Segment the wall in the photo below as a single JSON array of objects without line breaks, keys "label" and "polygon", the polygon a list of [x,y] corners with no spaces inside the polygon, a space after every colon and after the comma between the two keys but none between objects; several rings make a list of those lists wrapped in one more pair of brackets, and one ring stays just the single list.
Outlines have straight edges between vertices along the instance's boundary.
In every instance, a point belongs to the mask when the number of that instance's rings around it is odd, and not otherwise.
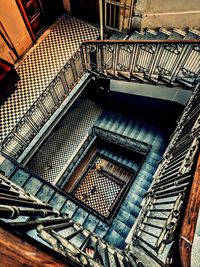
[{"label": "wall", "polygon": [[182,29],[190,27],[191,28],[196,28],[196,29],[200,27],[199,23],[200,19],[200,0],[169,0],[165,1],[161,0],[136,0],[134,11],[135,15],[133,17],[132,25],[136,28],[156,28],[160,27],[169,28],[178,28]]},{"label": "wall", "polygon": [[177,118],[182,114],[183,108],[186,104],[191,96],[192,92],[191,90],[184,90],[180,87],[169,87],[162,85],[156,85],[141,83],[132,83],[124,81],[114,80],[110,80],[110,104],[116,106],[116,107],[120,105],[120,107],[145,114],[167,118]]},{"label": "wall", "polygon": [[[13,0],[0,0],[0,21],[5,29],[15,48],[17,52],[20,56],[22,56],[32,44],[32,41],[30,36],[25,25],[19,10],[15,1]],[[0,57],[10,62],[11,63],[13,63],[16,58],[14,54],[12,53],[3,40],[1,36],[0,38]],[[13,61],[12,57],[13,55],[14,59]],[[12,56],[10,54],[11,52]]]}]

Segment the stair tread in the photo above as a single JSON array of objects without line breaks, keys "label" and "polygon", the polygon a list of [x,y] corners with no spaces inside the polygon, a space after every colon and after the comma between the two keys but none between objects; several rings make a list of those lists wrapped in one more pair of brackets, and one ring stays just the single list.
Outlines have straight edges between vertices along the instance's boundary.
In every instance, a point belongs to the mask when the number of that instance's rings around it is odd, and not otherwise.
[{"label": "stair tread", "polygon": [[30,175],[31,174],[26,171],[20,168],[18,168],[14,174],[10,179],[11,181],[15,183],[19,186],[23,186],[23,185],[27,180],[30,176]]},{"label": "stair tread", "polygon": [[24,190],[25,190],[31,194],[34,195],[36,194],[42,185],[43,184],[42,181],[37,178],[32,176],[33,177],[30,177],[28,181],[25,185],[24,187],[23,185]]},{"label": "stair tread", "polygon": [[94,233],[101,237],[102,238],[105,236],[109,228],[109,225],[101,221],[100,221],[94,231]]},{"label": "stair tread", "polygon": [[83,226],[85,226],[83,227],[87,229],[92,232],[93,232],[99,222],[99,218],[98,220],[94,215],[91,214],[87,217],[86,221],[85,221]]},{"label": "stair tread", "polygon": [[67,200],[67,201],[64,205],[61,210],[62,213],[65,213],[71,218],[77,209],[78,207],[75,203],[70,200]]},{"label": "stair tread", "polygon": [[79,207],[73,215],[72,219],[81,225],[85,222],[86,219],[89,214],[87,211]]},{"label": "stair tread", "polygon": [[54,190],[51,186],[44,184],[43,185],[39,191],[37,192],[36,197],[40,199],[42,201],[46,203],[48,203],[49,200],[55,192],[55,188]]},{"label": "stair tread", "polygon": [[60,194],[61,193],[56,192],[49,202],[49,204],[55,208],[56,210],[60,210],[60,209],[63,205],[67,199],[67,197]]}]

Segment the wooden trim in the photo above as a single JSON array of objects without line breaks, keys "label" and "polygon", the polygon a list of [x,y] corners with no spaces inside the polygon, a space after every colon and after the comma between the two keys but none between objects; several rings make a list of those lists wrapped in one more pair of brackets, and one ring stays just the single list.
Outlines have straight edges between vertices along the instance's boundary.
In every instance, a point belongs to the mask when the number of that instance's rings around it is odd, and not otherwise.
[{"label": "wooden trim", "polygon": [[80,266],[78,263],[72,262],[69,258],[65,257],[50,249],[46,247],[43,250],[41,243],[41,247],[37,246],[31,243],[28,239],[25,242],[25,238],[23,235],[22,237],[13,232],[10,227],[1,222],[0,225],[0,262],[0,266],[4,267],[11,266],[19,267],[24,266],[30,266],[34,267],[43,266],[63,267],[76,266]]},{"label": "wooden trim", "polygon": [[200,153],[199,155],[195,173],[194,178],[189,196],[187,204],[186,211],[184,217],[180,235],[179,240],[179,248],[182,266],[183,267],[190,267],[191,265],[191,255],[192,247],[198,216],[199,211],[200,207]]},{"label": "wooden trim", "polygon": [[35,34],[33,32],[29,21],[24,8],[22,3],[21,0],[15,0],[17,4],[18,7],[23,19],[29,33],[33,42],[37,41],[36,40]]},{"label": "wooden trim", "polygon": [[197,40],[96,40],[84,41],[83,40],[82,45],[91,44],[109,44],[107,43],[114,44],[119,44],[123,43],[124,44],[128,44],[141,43],[141,44],[145,43],[150,44],[154,43],[159,44],[180,44],[184,43],[188,44],[192,43],[191,44],[195,43],[196,44],[200,44],[200,40],[199,39]]}]

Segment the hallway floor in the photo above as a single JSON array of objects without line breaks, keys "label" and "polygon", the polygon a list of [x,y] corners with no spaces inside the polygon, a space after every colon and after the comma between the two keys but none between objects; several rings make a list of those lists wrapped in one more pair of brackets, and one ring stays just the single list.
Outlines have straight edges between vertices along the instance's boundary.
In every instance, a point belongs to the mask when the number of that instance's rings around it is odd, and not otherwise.
[{"label": "hallway floor", "polygon": [[47,31],[47,35],[29,51],[19,63],[15,66],[21,80],[18,82],[16,90],[12,94],[0,107],[0,121],[3,122],[0,126],[0,142],[2,141],[22,117],[59,72],[66,63],[78,49],[80,44],[86,40],[98,39],[96,38],[100,35],[98,29],[72,17],[63,14]]},{"label": "hallway floor", "polygon": [[60,121],[51,134],[41,146],[38,151],[28,163],[27,167],[49,182],[53,183],[56,178],[59,174],[64,166],[68,163],[70,159],[84,139],[92,126],[102,111],[101,107],[96,105],[96,104],[86,98],[80,97],[69,110],[61,121]]}]

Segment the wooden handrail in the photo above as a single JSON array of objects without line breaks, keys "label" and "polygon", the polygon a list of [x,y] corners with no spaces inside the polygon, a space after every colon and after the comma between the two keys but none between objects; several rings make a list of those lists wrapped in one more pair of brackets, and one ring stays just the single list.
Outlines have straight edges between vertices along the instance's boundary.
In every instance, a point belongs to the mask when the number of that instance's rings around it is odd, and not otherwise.
[{"label": "wooden handrail", "polygon": [[132,44],[137,43],[135,44],[141,43],[150,44],[154,43],[159,44],[177,44],[175,43],[182,44],[190,44],[194,43],[196,44],[200,44],[200,40],[92,40],[88,41],[83,41],[81,45],[82,46],[88,44],[108,44],[106,43],[113,44],[121,44],[119,43],[128,44]]},{"label": "wooden handrail", "polygon": [[181,260],[182,267],[190,267],[191,265],[191,254],[193,241],[195,233],[196,223],[197,223],[198,215],[200,207],[200,155],[199,153],[198,161],[196,167],[194,178],[189,196],[187,204],[186,211],[184,217],[180,235],[179,240],[179,248]]}]

